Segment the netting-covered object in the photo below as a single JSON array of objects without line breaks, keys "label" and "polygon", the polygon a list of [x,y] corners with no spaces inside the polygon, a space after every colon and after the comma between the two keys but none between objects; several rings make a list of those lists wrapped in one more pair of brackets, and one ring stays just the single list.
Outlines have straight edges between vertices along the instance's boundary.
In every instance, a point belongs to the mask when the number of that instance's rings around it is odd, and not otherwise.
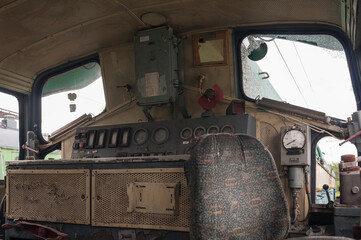
[{"label": "netting-covered object", "polygon": [[229,239],[283,239],[287,234],[290,222],[287,204],[274,160],[269,152],[261,142],[251,136],[228,134],[203,135],[193,146],[190,159],[186,165],[186,170],[190,192],[191,216],[191,239]]}]

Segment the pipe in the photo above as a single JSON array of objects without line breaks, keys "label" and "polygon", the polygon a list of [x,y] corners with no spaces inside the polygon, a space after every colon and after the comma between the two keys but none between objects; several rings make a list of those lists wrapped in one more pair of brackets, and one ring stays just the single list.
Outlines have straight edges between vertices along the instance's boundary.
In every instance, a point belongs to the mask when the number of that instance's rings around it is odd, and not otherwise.
[{"label": "pipe", "polygon": [[329,118],[327,117],[325,113],[300,107],[298,106],[286,103],[273,100],[267,98],[263,98],[260,100],[256,100],[256,104],[261,106],[263,107],[275,109],[283,112],[296,114],[297,115],[306,117],[312,119],[327,123],[329,122]]}]

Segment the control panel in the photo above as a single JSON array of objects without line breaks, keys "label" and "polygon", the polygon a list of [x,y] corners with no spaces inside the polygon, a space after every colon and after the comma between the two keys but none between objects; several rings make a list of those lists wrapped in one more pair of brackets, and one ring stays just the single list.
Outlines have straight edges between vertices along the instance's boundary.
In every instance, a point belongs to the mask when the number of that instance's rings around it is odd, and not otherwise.
[{"label": "control panel", "polygon": [[73,144],[72,159],[85,158],[127,157],[132,156],[153,156],[183,154],[188,154],[192,139],[208,133],[243,133],[254,137],[256,133],[256,123],[254,118],[246,113],[240,115],[230,115],[217,117],[207,118],[184,119],[155,122],[137,123],[117,125],[79,128],[76,133]]}]

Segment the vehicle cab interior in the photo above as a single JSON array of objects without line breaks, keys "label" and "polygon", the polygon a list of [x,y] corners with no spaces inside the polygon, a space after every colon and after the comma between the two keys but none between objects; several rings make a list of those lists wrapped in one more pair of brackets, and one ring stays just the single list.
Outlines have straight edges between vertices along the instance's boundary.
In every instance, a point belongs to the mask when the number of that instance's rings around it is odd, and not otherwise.
[{"label": "vehicle cab interior", "polygon": [[357,0],[244,0],[240,1],[206,0],[61,0],[0,0],[0,172],[0,240],[98,240],[279,239],[361,239],[361,176],[360,172],[361,136],[361,2]]}]

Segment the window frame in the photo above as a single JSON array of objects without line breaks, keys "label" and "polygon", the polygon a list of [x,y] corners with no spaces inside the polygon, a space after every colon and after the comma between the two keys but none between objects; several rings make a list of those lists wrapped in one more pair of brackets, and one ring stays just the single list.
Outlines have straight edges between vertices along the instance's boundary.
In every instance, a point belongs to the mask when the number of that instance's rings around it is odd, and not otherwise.
[{"label": "window frame", "polygon": [[247,101],[254,102],[256,100],[246,96],[243,87],[243,78],[240,45],[245,37],[254,34],[295,34],[299,35],[318,34],[324,34],[333,36],[341,43],[344,49],[346,57],[352,85],[358,110],[361,110],[361,89],[360,70],[357,61],[356,53],[353,51],[351,43],[344,32],[337,28],[332,26],[319,24],[280,24],[278,25],[257,26],[238,28],[234,29],[233,36],[233,46],[235,69],[235,76],[236,96]]},{"label": "window frame", "polygon": [[[276,25],[258,26],[235,28],[233,32],[233,43],[234,71],[234,81],[237,97],[251,102],[255,102],[255,100],[246,96],[243,89],[242,61],[241,56],[240,45],[245,37],[254,34],[296,34],[300,35],[313,34],[326,34],[335,37],[342,45],[344,49],[346,57],[352,85],[357,107],[357,111],[361,109],[361,90],[360,67],[357,60],[358,59],[356,53],[353,49],[352,45],[347,36],[341,29],[332,26],[320,24],[278,24]],[[327,134],[317,133],[311,130],[311,159],[310,172],[311,200],[315,204],[316,165],[316,148],[318,141],[324,137],[328,136]]]},{"label": "window frame", "polygon": [[17,92],[3,88],[0,88],[0,92],[14,96],[17,100],[19,105],[19,153],[19,160],[24,160],[25,158],[25,150],[21,148],[22,144],[26,144],[26,132],[29,131],[29,114],[30,116],[29,107],[29,101],[30,97],[28,95]]},{"label": "window frame", "polygon": [[[32,126],[37,125],[38,130],[36,133],[40,144],[46,144],[50,141],[45,140],[42,134],[42,128],[41,124],[42,120],[41,118],[42,112],[42,91],[44,86],[48,79],[55,76],[66,72],[89,63],[94,62],[98,63],[100,67],[100,60],[98,54],[94,54],[89,56],[66,63],[50,69],[43,72],[38,75],[35,80],[32,90],[32,114],[33,112],[32,119]],[[44,151],[44,156],[50,152],[56,149],[61,150],[61,144],[57,144],[53,147]],[[99,114],[99,115],[103,113],[106,109],[107,104],[105,99],[105,106],[104,111]]]}]

